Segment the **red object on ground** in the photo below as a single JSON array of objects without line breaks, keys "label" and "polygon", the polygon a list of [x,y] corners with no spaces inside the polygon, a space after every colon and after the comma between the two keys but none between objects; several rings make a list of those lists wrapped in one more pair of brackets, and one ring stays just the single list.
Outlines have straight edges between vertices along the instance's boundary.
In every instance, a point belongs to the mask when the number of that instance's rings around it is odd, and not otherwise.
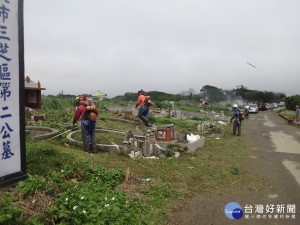
[{"label": "red object on ground", "polygon": [[162,141],[170,141],[174,140],[174,129],[170,128],[161,128],[157,129],[157,131],[155,135],[154,133],[155,137],[155,140]]},{"label": "red object on ground", "polygon": [[290,125],[295,119],[296,118],[286,118],[286,119]]}]

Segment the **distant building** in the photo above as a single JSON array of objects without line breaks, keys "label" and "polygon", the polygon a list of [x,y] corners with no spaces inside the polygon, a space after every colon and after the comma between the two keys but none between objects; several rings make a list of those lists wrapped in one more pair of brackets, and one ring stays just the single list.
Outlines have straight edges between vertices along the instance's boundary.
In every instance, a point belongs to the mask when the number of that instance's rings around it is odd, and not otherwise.
[{"label": "distant building", "polygon": [[107,97],[107,94],[103,93],[102,92],[98,90],[97,92],[90,94],[92,95],[86,98],[93,98],[91,99],[97,98],[101,101]]},{"label": "distant building", "polygon": [[25,107],[29,107],[34,109],[43,107],[42,106],[41,101],[41,92],[42,90],[46,90],[46,88],[41,88],[41,85],[39,80],[38,83],[33,82],[28,75],[25,78]]}]

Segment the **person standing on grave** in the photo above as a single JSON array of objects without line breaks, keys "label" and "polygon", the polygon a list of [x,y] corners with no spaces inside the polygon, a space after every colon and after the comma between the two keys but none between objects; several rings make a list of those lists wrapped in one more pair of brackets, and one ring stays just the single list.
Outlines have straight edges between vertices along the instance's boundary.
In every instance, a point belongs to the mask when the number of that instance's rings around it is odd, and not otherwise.
[{"label": "person standing on grave", "polygon": [[97,145],[95,132],[96,126],[96,118],[98,115],[98,111],[94,103],[92,103],[88,102],[85,96],[80,96],[80,101],[79,99],[80,104],[77,109],[74,116],[73,121],[73,126],[74,126],[77,120],[81,117],[81,124],[82,138],[84,146],[84,151],[90,153],[97,153]]},{"label": "person standing on grave", "polygon": [[148,101],[146,101],[147,97],[144,92],[142,88],[141,90],[138,91],[138,99],[135,108],[136,108],[140,105],[141,107],[139,108],[138,117],[142,120],[146,127],[149,127],[149,122],[148,118],[149,112],[149,104],[144,104]]}]

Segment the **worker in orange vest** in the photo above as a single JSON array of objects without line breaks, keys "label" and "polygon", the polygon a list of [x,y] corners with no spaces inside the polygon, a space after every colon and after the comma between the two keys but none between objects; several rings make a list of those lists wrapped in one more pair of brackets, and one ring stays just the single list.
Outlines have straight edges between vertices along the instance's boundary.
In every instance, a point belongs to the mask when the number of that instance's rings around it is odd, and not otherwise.
[{"label": "worker in orange vest", "polygon": [[149,122],[148,118],[149,112],[149,106],[147,105],[145,105],[145,101],[147,98],[143,89],[142,89],[138,91],[138,99],[135,108],[136,108],[140,105],[142,106],[139,109],[138,116],[144,123],[146,127],[149,127]]}]

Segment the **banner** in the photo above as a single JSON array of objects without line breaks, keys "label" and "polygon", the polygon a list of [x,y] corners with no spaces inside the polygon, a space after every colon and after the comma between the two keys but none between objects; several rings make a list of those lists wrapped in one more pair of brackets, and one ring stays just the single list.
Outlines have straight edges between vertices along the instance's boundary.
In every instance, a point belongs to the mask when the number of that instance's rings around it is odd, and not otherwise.
[{"label": "banner", "polygon": [[25,138],[24,87],[24,36],[23,25],[23,0],[0,0],[0,188],[14,183],[27,177],[26,172],[26,161]]}]

